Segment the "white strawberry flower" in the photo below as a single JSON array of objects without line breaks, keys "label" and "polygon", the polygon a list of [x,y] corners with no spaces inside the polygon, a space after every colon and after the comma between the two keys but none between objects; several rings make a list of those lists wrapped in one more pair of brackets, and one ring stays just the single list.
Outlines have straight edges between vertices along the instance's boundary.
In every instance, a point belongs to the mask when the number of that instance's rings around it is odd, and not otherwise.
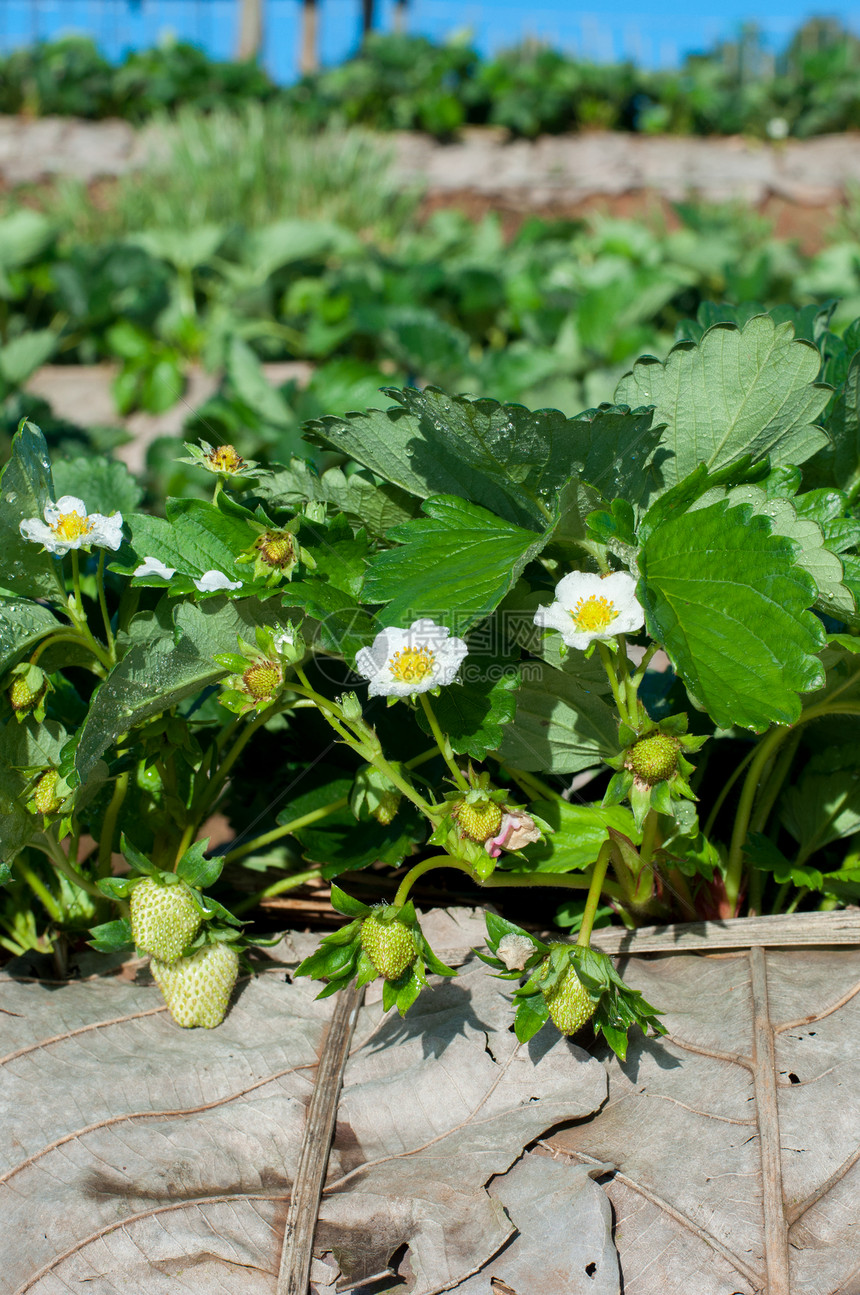
[{"label": "white strawberry flower", "polygon": [[369,696],[405,697],[422,693],[453,682],[467,651],[466,643],[458,638],[451,638],[449,629],[426,618],[414,621],[409,629],[387,628],[376,636],[372,645],[361,649],[356,656],[356,671],[369,680]]},{"label": "white strawberry flower", "polygon": [[620,634],[636,631],[644,625],[644,612],[635,595],[636,581],[627,572],[616,572],[604,577],[594,573],[572,572],[559,582],[555,590],[555,600],[551,605],[539,608],[534,617],[534,623],[542,628],[558,630],[567,646],[582,650],[588,647],[593,641],[610,639]]},{"label": "white strawberry flower", "polygon": [[242,585],[242,581],[233,581],[225,574],[216,570],[209,570],[200,577],[192,580],[199,592],[215,592],[240,589]]},{"label": "white strawberry flower", "polygon": [[34,518],[21,520],[19,529],[22,537],[31,542],[41,544],[47,552],[61,556],[72,550],[87,549],[93,546],[116,550],[121,546],[123,519],[121,513],[115,512],[109,516],[88,512],[85,502],[74,496],[64,496],[57,500],[45,502],[44,519]]},{"label": "white strawberry flower", "polygon": [[159,559],[147,555],[144,560],[131,574],[135,577],[158,577],[166,580],[170,580],[175,575],[176,569],[169,567]]}]

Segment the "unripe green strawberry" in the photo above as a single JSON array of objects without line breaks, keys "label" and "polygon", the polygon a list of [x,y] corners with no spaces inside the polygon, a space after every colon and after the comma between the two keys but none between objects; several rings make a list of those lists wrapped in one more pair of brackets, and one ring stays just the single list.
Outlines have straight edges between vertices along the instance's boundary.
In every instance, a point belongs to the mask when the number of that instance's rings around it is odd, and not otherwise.
[{"label": "unripe green strawberry", "polygon": [[129,898],[132,935],[137,948],[164,963],[171,963],[178,959],[186,946],[196,935],[202,920],[202,915],[187,887],[181,883],[172,885],[160,884],[147,876],[133,887]]},{"label": "unripe green strawberry", "polygon": [[477,843],[482,844],[498,833],[502,821],[503,813],[501,806],[493,801],[489,800],[475,804],[464,800],[455,809],[454,813],[463,835]]},{"label": "unripe green strawberry", "polygon": [[47,682],[43,682],[40,688],[35,690],[31,688],[25,677],[19,675],[14,678],[8,692],[9,699],[14,711],[21,713],[28,712],[36,708],[47,687]]},{"label": "unripe green strawberry", "polygon": [[280,690],[283,683],[283,670],[275,661],[257,661],[246,669],[242,677],[247,692],[257,701],[264,701],[274,697]]},{"label": "unripe green strawberry", "polygon": [[59,773],[55,770],[49,770],[41,776],[36,784],[33,795],[33,800],[37,811],[43,814],[55,814],[60,807],[64,798],[58,795],[56,790],[59,779]]},{"label": "unripe green strawberry", "polygon": [[387,980],[397,980],[415,960],[418,950],[412,930],[396,919],[387,923],[372,912],[362,923],[361,934],[361,945],[377,972]]},{"label": "unripe green strawberry", "polygon": [[222,942],[205,945],[190,956],[168,963],[152,957],[150,964],[152,975],[161,990],[173,1019],[183,1028],[201,1027],[209,1029],[217,1027],[224,1018],[238,974],[239,960],[235,948]]},{"label": "unripe green strawberry", "polygon": [[400,791],[393,789],[389,791],[384,791],[380,794],[378,803],[372,810],[373,817],[383,826],[387,826],[392,822],[398,811],[402,798]]},{"label": "unripe green strawberry", "polygon": [[626,766],[643,782],[652,785],[671,777],[677,771],[679,742],[675,739],[661,732],[638,741],[627,753]]},{"label": "unripe green strawberry", "polygon": [[595,1013],[596,1005],[579,979],[573,966],[569,964],[556,984],[551,989],[542,991],[549,1010],[550,1017],[560,1032],[566,1035],[574,1035]]}]

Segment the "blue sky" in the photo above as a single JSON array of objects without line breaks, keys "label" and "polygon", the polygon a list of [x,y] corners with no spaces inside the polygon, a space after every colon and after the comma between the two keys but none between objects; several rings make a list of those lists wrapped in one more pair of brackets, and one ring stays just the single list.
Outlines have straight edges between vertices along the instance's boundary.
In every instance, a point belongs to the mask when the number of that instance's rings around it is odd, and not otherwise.
[{"label": "blue sky", "polygon": [[[860,4],[811,5],[800,0],[705,0],[704,6],[692,6],[688,0],[650,0],[581,8],[558,0],[414,0],[410,3],[409,29],[442,40],[456,32],[469,31],[480,48],[489,52],[531,35],[599,62],[628,57],[649,66],[673,66],[686,53],[732,35],[744,20],[758,21],[774,48],[779,48],[803,20],[816,13],[834,14],[860,34]],[[236,0],[0,0],[0,50],[71,30],[90,33],[113,58],[125,48],[152,45],[168,30],[202,45],[217,57],[230,57],[235,37]],[[299,0],[269,0],[265,65],[279,80],[288,81],[295,75]],[[358,0],[321,0],[321,48],[325,63],[339,62],[355,48],[358,32]],[[390,29],[391,0],[378,0],[380,28]]]}]

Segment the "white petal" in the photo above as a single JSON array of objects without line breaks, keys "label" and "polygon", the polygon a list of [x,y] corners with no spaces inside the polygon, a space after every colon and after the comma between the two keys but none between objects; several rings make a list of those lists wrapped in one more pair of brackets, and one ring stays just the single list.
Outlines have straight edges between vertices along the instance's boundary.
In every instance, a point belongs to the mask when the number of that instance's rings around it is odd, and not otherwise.
[{"label": "white petal", "polygon": [[80,547],[80,541],[72,542],[67,542],[58,538],[46,523],[37,518],[25,519],[20,522],[19,529],[22,537],[31,542],[41,544],[50,554],[63,555],[72,548]]},{"label": "white petal", "polygon": [[228,576],[218,570],[211,570],[204,573],[202,577],[193,581],[197,589],[201,592],[215,592],[225,590],[234,590],[241,587],[242,581],[231,581]]},{"label": "white petal", "polygon": [[46,521],[53,525],[64,515],[74,513],[83,518],[87,518],[87,508],[85,502],[79,498],[72,496],[63,496],[55,502],[47,501],[44,511]]},{"label": "white petal", "polygon": [[123,522],[122,513],[115,512],[109,516],[98,514],[90,514],[88,519],[92,528],[87,543],[115,551],[119,548],[122,542],[122,530]]},{"label": "white petal", "polygon": [[137,567],[132,574],[136,577],[156,576],[168,580],[175,574],[176,569],[169,567],[158,559],[147,556],[142,564]]}]

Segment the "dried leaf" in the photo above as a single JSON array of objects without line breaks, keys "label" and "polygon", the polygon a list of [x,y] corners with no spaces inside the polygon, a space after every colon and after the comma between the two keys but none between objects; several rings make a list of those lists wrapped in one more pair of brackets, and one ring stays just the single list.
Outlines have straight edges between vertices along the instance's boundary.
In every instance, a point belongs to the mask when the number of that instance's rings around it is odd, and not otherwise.
[{"label": "dried leaf", "polygon": [[[275,1292],[290,1190],[331,1001],[316,1001],[309,983],[286,984],[282,967],[244,983],[226,1022],[215,1031],[181,1031],[169,1020],[156,987],[111,976],[58,985],[0,977],[2,1122],[0,1259],[9,1293],[43,1295],[87,1289],[90,1295],[200,1295]],[[606,1097],[604,1069],[579,1049],[548,1033],[540,1048],[522,1049],[510,1031],[511,1005],[484,968],[471,962],[459,980],[434,986],[404,1021],[383,1017],[378,1000],[361,1009],[346,1075],[316,1244],[321,1253],[334,1253],[341,1271],[361,1277],[406,1244],[407,1292],[427,1294],[461,1282],[499,1251],[515,1229],[485,1183],[506,1171],[528,1145],[560,1121],[588,1117]],[[596,1251],[606,1244],[607,1224],[594,1214]],[[336,1273],[332,1264],[315,1265],[314,1275]],[[298,939],[289,961],[310,950]]]},{"label": "dried leaf", "polygon": [[656,1040],[634,1035],[625,1065],[607,1059],[611,1099],[595,1118],[552,1137],[555,1153],[587,1165],[610,1161],[617,1169],[605,1185],[616,1211],[616,1236],[626,1295],[755,1295],[855,1295],[860,1286],[856,1223],[860,1190],[860,950],[773,951],[756,948],[746,953],[718,957],[675,956],[620,964],[626,979],[664,1009],[669,1036]]}]

